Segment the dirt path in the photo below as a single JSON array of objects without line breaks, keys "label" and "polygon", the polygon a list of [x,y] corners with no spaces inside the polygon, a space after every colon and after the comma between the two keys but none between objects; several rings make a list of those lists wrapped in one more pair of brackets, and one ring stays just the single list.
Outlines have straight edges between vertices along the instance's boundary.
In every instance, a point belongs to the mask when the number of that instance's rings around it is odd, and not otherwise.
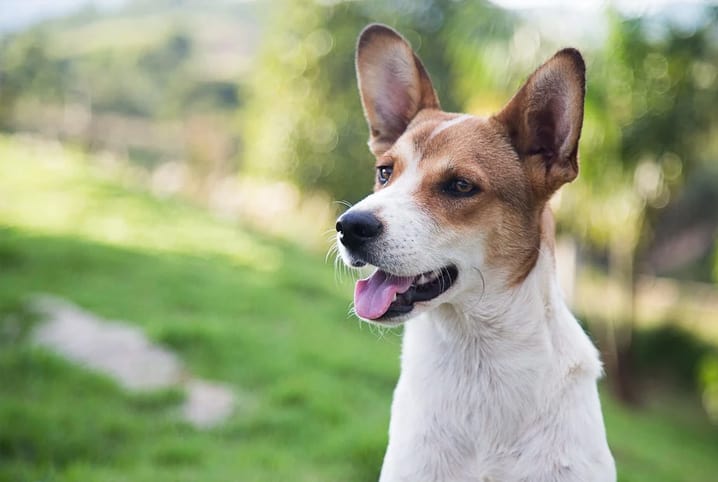
[{"label": "dirt path", "polygon": [[119,321],[106,320],[80,308],[68,301],[42,294],[33,300],[32,307],[44,320],[34,329],[32,337],[34,342],[53,351],[82,366],[109,376],[126,389],[133,391],[155,390],[179,386],[186,390],[186,398],[181,408],[181,414],[184,419],[198,428],[209,428],[220,423],[232,414],[237,399],[230,386],[192,377],[177,355],[165,348],[152,343],[138,327]]}]

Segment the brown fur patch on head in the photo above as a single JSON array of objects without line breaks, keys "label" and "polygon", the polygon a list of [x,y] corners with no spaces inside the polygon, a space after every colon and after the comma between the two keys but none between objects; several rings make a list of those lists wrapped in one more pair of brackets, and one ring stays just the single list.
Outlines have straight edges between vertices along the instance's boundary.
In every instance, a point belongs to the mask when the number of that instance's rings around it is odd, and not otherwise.
[{"label": "brown fur patch on head", "polygon": [[[448,117],[444,114],[436,117],[433,124],[435,134],[425,135],[417,143],[421,150],[419,169],[421,180],[415,194],[416,202],[426,210],[438,224],[460,237],[470,236],[485,239],[488,265],[506,269],[511,284],[519,282],[530,272],[537,258],[540,241],[539,219],[542,206],[537,205],[527,174],[518,157],[507,140],[501,125],[492,119]],[[456,179],[467,181],[478,189],[474,195],[464,197],[453,195],[446,188]],[[449,127],[442,129],[442,123],[448,123]]]}]

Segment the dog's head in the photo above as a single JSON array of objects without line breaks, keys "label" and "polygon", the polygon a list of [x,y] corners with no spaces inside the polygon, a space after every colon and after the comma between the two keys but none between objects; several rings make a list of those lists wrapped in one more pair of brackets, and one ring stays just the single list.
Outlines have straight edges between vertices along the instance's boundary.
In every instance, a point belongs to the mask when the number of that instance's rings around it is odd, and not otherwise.
[{"label": "dog's head", "polygon": [[378,270],[369,278],[358,282],[355,291],[355,311],[361,318],[385,324],[395,324],[445,303],[455,303],[490,282],[499,289],[509,289],[522,282],[535,265],[546,226],[544,211],[547,200],[562,185],[578,175],[577,150],[582,125],[586,70],[580,53],[572,49],[562,50],[535,71],[500,113],[487,118],[443,112],[426,70],[405,39],[389,27],[371,24],[360,35],[355,56],[360,94],[370,133],[369,146],[376,159],[376,180],[373,193],[344,213],[337,221],[338,243],[343,260],[350,266],[374,265]]}]

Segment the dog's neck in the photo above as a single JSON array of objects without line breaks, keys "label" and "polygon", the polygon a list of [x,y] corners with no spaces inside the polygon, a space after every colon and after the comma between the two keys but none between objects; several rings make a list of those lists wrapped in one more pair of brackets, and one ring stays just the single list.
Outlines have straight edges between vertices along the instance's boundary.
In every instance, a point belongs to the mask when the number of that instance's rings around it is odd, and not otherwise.
[{"label": "dog's neck", "polygon": [[[426,315],[425,319],[434,325],[442,340],[448,343],[479,343],[486,350],[499,343],[520,343],[524,341],[535,344],[536,337],[547,331],[548,322],[557,316],[557,312],[565,308],[556,279],[553,252],[544,247],[540,252],[535,265],[528,275],[519,283],[514,286],[507,287],[501,274],[485,270],[482,276],[483,282],[481,286],[473,290],[458,294],[450,303],[445,303]],[[407,328],[412,325],[409,321]]]},{"label": "dog's neck", "polygon": [[[496,289],[488,279],[483,293],[468,293],[408,323],[405,330],[402,360],[402,377],[412,377],[419,383],[409,382],[407,386],[420,391],[433,389],[421,385],[421,378],[428,384],[440,381],[445,387],[431,396],[452,397],[464,393],[468,398],[458,405],[474,411],[477,405],[499,407],[508,412],[522,413],[538,394],[546,392],[547,385],[566,383],[567,377],[585,375],[594,379],[600,375],[601,369],[596,351],[564,303],[557,281],[552,248],[544,245],[533,269],[521,283],[510,289]],[[445,400],[453,406],[455,401]]]}]

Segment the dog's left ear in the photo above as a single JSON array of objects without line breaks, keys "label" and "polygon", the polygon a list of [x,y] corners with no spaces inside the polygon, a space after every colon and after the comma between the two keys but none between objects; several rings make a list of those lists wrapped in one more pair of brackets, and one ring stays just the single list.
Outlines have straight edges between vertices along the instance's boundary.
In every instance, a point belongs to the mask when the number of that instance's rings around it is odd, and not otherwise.
[{"label": "dog's left ear", "polygon": [[506,128],[514,148],[528,171],[537,196],[544,198],[549,196],[562,185],[575,179],[578,173],[577,154],[583,119],[585,88],[585,64],[581,55],[577,50],[568,48],[560,51],[535,71],[502,111],[495,116]]},{"label": "dog's left ear", "polygon": [[379,24],[373,24],[366,27],[359,36],[356,52],[356,70],[362,104],[370,130],[369,147],[377,157],[387,151],[401,135],[418,112],[426,108],[439,109],[439,102],[428,74],[419,58],[413,51],[408,42],[397,32],[389,27]]}]

